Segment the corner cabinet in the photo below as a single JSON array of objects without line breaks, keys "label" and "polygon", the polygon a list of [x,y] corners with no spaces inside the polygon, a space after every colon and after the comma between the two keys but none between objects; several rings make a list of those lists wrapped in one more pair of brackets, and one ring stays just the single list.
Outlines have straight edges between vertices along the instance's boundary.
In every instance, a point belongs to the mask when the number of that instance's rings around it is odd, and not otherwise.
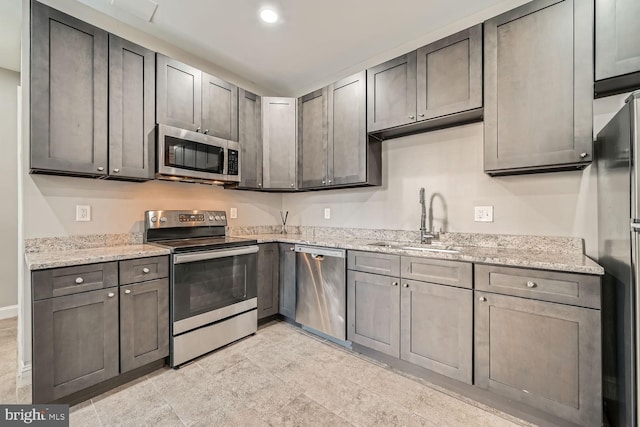
[{"label": "corner cabinet", "polygon": [[593,4],[587,1],[573,0],[535,0],[484,23],[485,106],[484,111],[484,170],[491,175],[498,175],[582,169],[592,161],[593,41]]},{"label": "corner cabinet", "polygon": [[278,243],[267,243],[265,244],[260,244],[257,260],[257,278],[258,282],[257,291],[257,300],[258,320],[278,313],[279,309],[279,255],[280,253]]},{"label": "corner cabinet", "polygon": [[241,180],[238,186],[239,189],[262,189],[263,185],[262,174],[263,163],[262,148],[262,101],[261,97],[243,89],[239,89],[238,100],[238,105],[239,115],[238,122],[239,128],[238,139],[241,149]]},{"label": "corner cabinet", "polygon": [[263,189],[272,190],[297,190],[297,185],[297,137],[296,102],[296,98],[262,97],[263,139]]}]

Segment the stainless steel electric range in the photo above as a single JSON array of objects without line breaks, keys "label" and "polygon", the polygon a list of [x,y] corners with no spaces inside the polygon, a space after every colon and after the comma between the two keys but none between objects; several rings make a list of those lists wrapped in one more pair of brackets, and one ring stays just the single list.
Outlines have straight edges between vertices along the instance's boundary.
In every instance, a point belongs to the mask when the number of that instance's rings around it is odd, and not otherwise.
[{"label": "stainless steel electric range", "polygon": [[224,211],[185,211],[145,211],[145,241],[171,249],[171,300],[170,304],[171,322],[171,344],[170,365],[176,367],[199,356],[256,332],[257,328],[257,241],[226,236],[226,215]]}]

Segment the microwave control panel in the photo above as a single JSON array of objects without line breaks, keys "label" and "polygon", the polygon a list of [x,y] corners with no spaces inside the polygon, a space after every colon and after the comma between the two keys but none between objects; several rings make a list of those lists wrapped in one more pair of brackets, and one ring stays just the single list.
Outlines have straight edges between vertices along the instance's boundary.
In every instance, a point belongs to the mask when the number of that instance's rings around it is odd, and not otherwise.
[{"label": "microwave control panel", "polygon": [[228,152],[228,175],[239,175],[239,154],[238,150],[229,149]]}]

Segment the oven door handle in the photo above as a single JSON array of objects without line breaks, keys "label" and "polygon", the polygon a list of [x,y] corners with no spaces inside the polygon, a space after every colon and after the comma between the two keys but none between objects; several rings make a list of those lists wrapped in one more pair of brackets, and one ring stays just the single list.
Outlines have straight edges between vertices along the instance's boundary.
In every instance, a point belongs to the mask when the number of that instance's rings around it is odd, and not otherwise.
[{"label": "oven door handle", "polygon": [[185,254],[175,254],[173,264],[179,264],[199,261],[216,259],[251,254],[257,253],[259,249],[258,245],[238,248],[218,250],[214,251],[207,251]]}]

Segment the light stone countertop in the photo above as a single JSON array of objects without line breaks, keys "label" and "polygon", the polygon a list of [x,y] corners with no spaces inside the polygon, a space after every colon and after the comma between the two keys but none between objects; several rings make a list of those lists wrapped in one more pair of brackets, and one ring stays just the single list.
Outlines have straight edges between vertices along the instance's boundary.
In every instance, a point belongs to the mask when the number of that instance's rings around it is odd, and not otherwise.
[{"label": "light stone countertop", "polygon": [[[352,250],[357,250],[427,258],[452,260],[469,262],[549,270],[596,275],[604,275],[604,269],[594,261],[587,256],[577,252],[564,253],[560,252],[542,250],[524,250],[512,248],[490,247],[453,245],[444,247],[459,250],[459,253],[448,253],[401,249],[369,245],[382,239],[371,240],[340,237],[335,236],[315,237],[304,234],[245,234],[235,233],[234,237],[239,237],[255,239],[260,243],[279,242],[297,244],[303,244]],[[423,246],[412,242],[398,242],[415,246]],[[435,244],[430,246],[436,248],[442,245]]]},{"label": "light stone countertop", "polygon": [[27,266],[30,270],[36,270],[52,268],[105,262],[165,255],[170,253],[169,249],[149,244],[138,244],[135,245],[108,246],[104,247],[53,251],[49,252],[42,252],[26,253],[25,258]]}]

